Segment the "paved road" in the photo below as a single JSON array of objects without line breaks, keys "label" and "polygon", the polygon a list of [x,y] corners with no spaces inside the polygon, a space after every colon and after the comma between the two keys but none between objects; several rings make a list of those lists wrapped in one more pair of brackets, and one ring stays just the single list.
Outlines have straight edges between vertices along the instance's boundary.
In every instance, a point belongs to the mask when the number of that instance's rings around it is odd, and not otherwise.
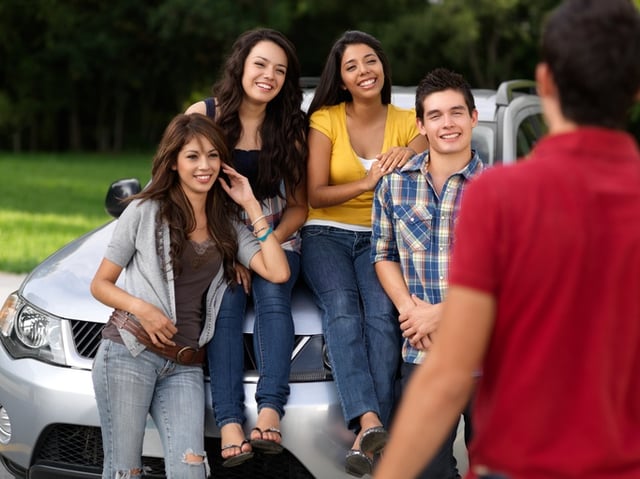
[{"label": "paved road", "polygon": [[[4,303],[4,301],[9,294],[18,288],[23,279],[24,279],[25,275],[18,275],[8,274],[0,272],[0,303]],[[13,476],[10,475],[2,465],[0,465],[0,479],[13,479]]]}]

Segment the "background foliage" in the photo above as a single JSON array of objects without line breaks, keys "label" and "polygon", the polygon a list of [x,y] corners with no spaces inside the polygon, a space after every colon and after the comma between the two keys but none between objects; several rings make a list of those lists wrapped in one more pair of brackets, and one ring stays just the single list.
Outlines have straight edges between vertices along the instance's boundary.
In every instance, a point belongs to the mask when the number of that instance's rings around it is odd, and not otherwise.
[{"label": "background foliage", "polygon": [[[495,88],[503,79],[532,78],[541,24],[546,13],[562,0],[358,0],[99,0],[0,0],[0,150],[21,151],[115,151],[153,148],[170,117],[209,93],[228,48],[239,33],[257,26],[268,26],[284,32],[297,46],[304,76],[318,76],[332,42],[346,29],[361,29],[380,38],[392,64],[394,84],[412,85],[435,66],[446,66],[464,74],[473,86]],[[636,106],[632,128],[640,133],[640,108]]]},{"label": "background foliage", "polygon": [[283,32],[296,44],[305,76],[318,76],[332,42],[346,29],[362,29],[380,38],[391,60],[396,84],[414,84],[432,67],[444,65],[466,74],[473,86],[494,87],[505,78],[532,76],[541,17],[560,0],[378,0],[373,2],[334,0],[110,0],[1,0],[0,5],[0,150],[25,151],[115,151],[154,147],[168,119],[192,101],[208,94],[225,54],[238,33],[257,26],[269,26]]}]

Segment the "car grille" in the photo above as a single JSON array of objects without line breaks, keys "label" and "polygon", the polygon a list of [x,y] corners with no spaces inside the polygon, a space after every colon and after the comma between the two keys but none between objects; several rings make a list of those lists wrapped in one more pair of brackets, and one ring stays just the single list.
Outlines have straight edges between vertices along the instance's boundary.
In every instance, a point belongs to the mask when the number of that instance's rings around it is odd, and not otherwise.
[{"label": "car grille", "polygon": [[76,349],[79,355],[85,358],[93,360],[97,352],[101,339],[101,332],[105,325],[101,323],[96,323],[77,320],[69,320],[71,324],[72,333]]},{"label": "car grille", "polygon": [[[63,469],[89,472],[93,474],[101,474],[103,458],[102,440],[99,428],[64,424],[56,424],[46,428],[38,442],[34,456],[34,465],[42,464],[53,465]],[[221,479],[261,478],[266,479],[313,479],[313,475],[287,450],[278,455],[264,455],[256,454],[252,460],[233,468],[223,468],[220,453],[220,440],[216,438],[205,438],[205,447],[214,478]],[[160,458],[143,457],[143,467],[146,471],[145,478],[165,478],[164,461]]]}]

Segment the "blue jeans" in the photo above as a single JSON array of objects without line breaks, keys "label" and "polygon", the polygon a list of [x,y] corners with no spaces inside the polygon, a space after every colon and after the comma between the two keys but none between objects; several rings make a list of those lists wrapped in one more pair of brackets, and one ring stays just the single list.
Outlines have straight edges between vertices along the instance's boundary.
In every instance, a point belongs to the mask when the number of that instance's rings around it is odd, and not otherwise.
[{"label": "blue jeans", "polygon": [[[142,470],[142,448],[147,416],[151,414],[163,444],[166,474],[168,479],[205,479],[207,475],[206,459],[204,445],[204,416],[205,398],[203,372],[201,367],[180,365],[145,350],[136,357],[132,356],[125,346],[104,338],[94,361],[92,376],[101,425],[104,451],[103,479],[134,477],[126,474],[135,469]],[[205,459],[200,462],[186,462],[185,454],[197,454]]]},{"label": "blue jeans", "polygon": [[[291,273],[289,280],[281,284],[272,283],[254,273],[252,280],[252,293],[255,313],[254,332],[254,350],[258,365],[259,378],[256,390],[256,400],[259,410],[265,407],[275,409],[282,418],[289,393],[289,377],[294,339],[294,327],[291,309],[291,301],[292,291],[298,277],[300,268],[300,254],[285,250]],[[217,318],[214,336],[209,344],[207,352],[211,380],[212,400],[217,426],[221,427],[230,423],[243,424],[245,420],[243,379],[244,375],[243,354],[243,325],[247,298],[242,287],[238,285],[225,291]]]},{"label": "blue jeans", "polygon": [[[457,432],[457,421],[455,425],[439,450],[430,462],[417,477],[419,479],[453,479],[460,478],[459,472],[457,468],[457,462],[453,453],[453,447]],[[410,363],[403,362],[401,366],[401,383],[403,391],[406,387],[412,374],[419,365]],[[470,414],[466,409],[464,415],[465,419],[465,429],[466,435],[470,434]],[[428,427],[425,427],[425,434],[428,434]],[[466,437],[467,441],[471,438]],[[466,427],[467,423],[469,427]]]},{"label": "blue jeans", "polygon": [[315,297],[322,314],[323,327],[334,378],[344,417],[350,429],[358,432],[360,415],[370,411],[377,413],[383,424],[387,427],[394,400],[394,384],[400,361],[401,339],[396,310],[379,283],[370,259],[371,245],[371,232],[355,232],[334,227],[313,225],[302,228],[302,260],[304,277]]},{"label": "blue jeans", "polygon": [[207,352],[212,398],[212,403],[216,423],[219,428],[231,423],[243,424],[245,420],[244,409],[244,389],[243,385],[244,371],[244,354],[243,327],[247,298],[242,285],[228,286],[223,296],[216,320],[214,335],[207,347]]}]

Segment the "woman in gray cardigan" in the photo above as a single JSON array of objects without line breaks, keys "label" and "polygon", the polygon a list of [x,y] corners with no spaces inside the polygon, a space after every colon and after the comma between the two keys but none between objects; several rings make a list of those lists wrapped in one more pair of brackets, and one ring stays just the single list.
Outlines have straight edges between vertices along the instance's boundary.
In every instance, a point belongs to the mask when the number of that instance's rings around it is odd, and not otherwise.
[{"label": "woman in gray cardigan", "polygon": [[[216,314],[224,291],[234,276],[233,264],[236,259],[272,282],[285,282],[290,274],[285,254],[276,240],[246,179],[226,164],[229,155],[220,129],[206,116],[194,114],[176,116],[165,131],[153,161],[151,184],[130,203],[119,219],[110,244],[91,284],[92,295],[115,310],[103,331],[103,339],[93,367],[93,381],[101,421],[104,450],[103,478],[140,477],[142,473],[142,447],[147,415],[152,415],[163,442],[167,478],[207,478],[207,463],[204,450],[204,385],[202,365],[205,357],[205,345],[213,335]],[[253,224],[253,234],[237,220],[238,204]],[[124,269],[124,283],[117,282]]]}]

